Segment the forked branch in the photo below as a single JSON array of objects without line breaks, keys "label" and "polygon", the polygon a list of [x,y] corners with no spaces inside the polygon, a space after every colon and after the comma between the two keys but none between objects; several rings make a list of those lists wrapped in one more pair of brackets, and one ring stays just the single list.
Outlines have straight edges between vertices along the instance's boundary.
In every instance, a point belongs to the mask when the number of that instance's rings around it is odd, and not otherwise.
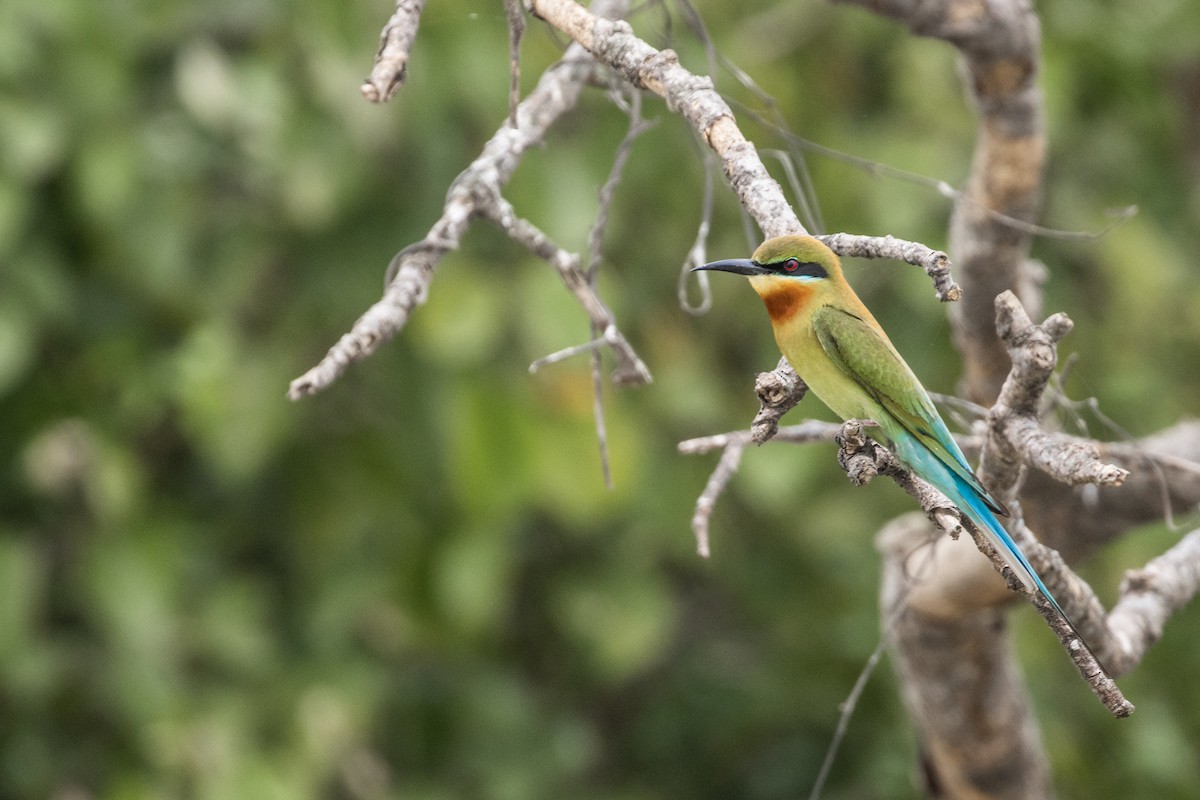
[{"label": "forked branch", "polygon": [[[369,356],[382,343],[391,339],[406,325],[411,311],[425,301],[437,265],[446,253],[458,247],[463,235],[478,216],[500,217],[501,188],[508,182],[527,150],[541,142],[548,129],[574,105],[596,64],[580,45],[569,46],[562,59],[544,71],[536,88],[518,105],[508,121],[490,139],[479,156],[451,183],[441,215],[424,239],[401,250],[393,260],[383,297],[368,309],[313,368],[292,382],[287,395],[294,400],[320,392],[338,379],[350,365]],[[598,13],[622,15],[628,7],[626,0],[597,0]],[[393,72],[381,84],[394,90],[400,73]],[[409,14],[401,27],[415,34],[416,22]],[[389,31],[395,27],[389,22],[381,55],[388,53]],[[397,15],[404,9],[419,11],[420,5],[410,6],[401,3]]]}]

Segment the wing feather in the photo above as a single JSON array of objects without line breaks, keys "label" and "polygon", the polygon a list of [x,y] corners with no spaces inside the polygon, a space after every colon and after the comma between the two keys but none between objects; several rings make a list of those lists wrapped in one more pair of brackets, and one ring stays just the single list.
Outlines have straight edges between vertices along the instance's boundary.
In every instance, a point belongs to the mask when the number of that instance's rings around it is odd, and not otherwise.
[{"label": "wing feather", "polygon": [[896,423],[969,485],[994,512],[1007,515],[1007,511],[980,483],[921,384],[882,332],[860,317],[848,311],[827,305],[814,312],[812,320],[813,329],[824,351],[843,373],[858,385],[891,415]]}]

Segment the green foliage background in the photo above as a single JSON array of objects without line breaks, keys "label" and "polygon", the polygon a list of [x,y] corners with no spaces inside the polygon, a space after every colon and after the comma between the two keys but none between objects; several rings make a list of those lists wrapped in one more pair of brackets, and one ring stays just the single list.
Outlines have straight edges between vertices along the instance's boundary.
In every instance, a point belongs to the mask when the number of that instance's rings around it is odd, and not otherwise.
[{"label": "green foliage background", "polygon": [[[637,143],[607,231],[603,291],[657,379],[650,387],[606,394],[616,489],[602,488],[590,412],[590,376],[582,361],[527,375],[530,360],[586,338],[586,320],[552,273],[481,222],[440,269],[429,299],[404,334],[322,396],[291,405],[283,393],[379,294],[384,265],[436,219],[446,188],[507,113],[504,11],[495,3],[430,2],[402,93],[379,108],[359,98],[388,2],[6,0],[0,7],[0,673],[0,796],[19,798],[794,798],[808,794],[845,696],[877,638],[875,529],[909,504],[893,487],[849,488],[827,448],[754,450],[714,516],[714,559],[698,560],[687,522],[714,460],[677,455],[678,440],[746,425],[755,408],[751,376],[777,359],[758,301],[737,281],[716,281],[713,313],[692,319],[674,301],[676,276],[698,222],[703,177],[689,131],[654,99],[646,107],[661,122]],[[1050,269],[1047,306],[1074,318],[1072,394],[1100,397],[1105,411],[1136,435],[1196,413],[1200,384],[1200,234],[1200,5],[1063,1],[1044,5],[1045,81],[1051,148],[1044,223],[1096,231],[1110,208],[1137,203],[1142,213],[1098,242],[1037,241],[1034,252]],[[719,48],[769,91],[798,135],[859,156],[958,184],[966,173],[974,131],[950,50],[856,9],[806,2],[741,4],[699,4]],[[1197,611],[1173,619],[1164,641],[1123,685],[1140,710],[1128,722],[1109,719],[1031,613],[1012,613],[1056,778],[1064,796],[1194,797],[1200,784]],[[508,194],[516,207],[569,248],[582,248],[625,118],[595,92],[523,164]],[[815,156],[808,162],[829,229],[897,235],[944,248],[949,206],[934,191]],[[912,797],[914,740],[885,669],[867,687],[825,797]],[[944,317],[919,271],[873,263],[849,266],[851,276],[931,390],[952,391],[957,371]],[[1178,536],[1159,526],[1121,543],[1086,571],[1103,588]],[[634,26],[702,72],[703,51],[678,20],[651,6]],[[720,188],[712,256],[746,251],[733,198]],[[523,48],[526,89],[561,46],[535,23]],[[764,148],[779,142],[746,124]],[[749,99],[726,74],[723,88]]]}]

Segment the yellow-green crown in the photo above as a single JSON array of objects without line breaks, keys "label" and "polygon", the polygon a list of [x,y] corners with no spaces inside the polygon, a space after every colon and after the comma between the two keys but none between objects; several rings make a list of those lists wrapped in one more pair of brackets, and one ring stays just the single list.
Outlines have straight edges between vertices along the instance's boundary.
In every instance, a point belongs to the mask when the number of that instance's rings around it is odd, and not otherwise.
[{"label": "yellow-green crown", "polygon": [[794,258],[803,263],[819,263],[829,274],[840,273],[840,260],[825,244],[810,236],[798,235],[784,235],[765,240],[755,251],[751,259],[761,265],[776,264]]}]

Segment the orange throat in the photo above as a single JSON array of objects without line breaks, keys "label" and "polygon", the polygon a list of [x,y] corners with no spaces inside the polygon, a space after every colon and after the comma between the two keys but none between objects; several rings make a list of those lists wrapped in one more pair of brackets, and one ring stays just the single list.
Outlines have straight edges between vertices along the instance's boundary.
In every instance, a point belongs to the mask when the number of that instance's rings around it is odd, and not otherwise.
[{"label": "orange throat", "polygon": [[815,288],[793,280],[786,281],[772,281],[771,285],[759,291],[772,322],[777,325],[787,321],[804,309],[814,294]]}]

